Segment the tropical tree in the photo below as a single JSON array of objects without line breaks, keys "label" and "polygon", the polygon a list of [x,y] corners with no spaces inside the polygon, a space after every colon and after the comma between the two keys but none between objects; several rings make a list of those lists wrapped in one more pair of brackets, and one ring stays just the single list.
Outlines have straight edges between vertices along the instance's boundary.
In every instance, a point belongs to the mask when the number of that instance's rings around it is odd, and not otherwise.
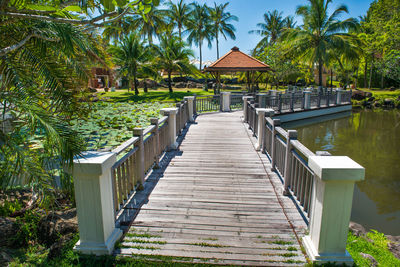
[{"label": "tropical tree", "polygon": [[214,8],[210,8],[209,12],[213,26],[213,34],[216,40],[217,55],[217,59],[219,59],[219,34],[222,34],[226,41],[227,36],[233,40],[237,39],[234,32],[236,31],[235,27],[228,22],[234,21],[238,21],[238,17],[234,15],[230,14],[230,12],[224,12],[230,2],[223,4],[217,5],[214,1]]},{"label": "tropical tree", "polygon": [[200,59],[199,68],[200,70],[202,67],[202,47],[203,41],[208,41],[208,46],[210,49],[212,45],[213,33],[213,27],[210,19],[209,8],[205,4],[201,5],[197,3],[191,3],[192,10],[189,15],[189,18],[187,24],[187,28],[186,32],[189,34],[187,39],[190,44],[195,44],[199,49],[199,55]]},{"label": "tropical tree", "polygon": [[152,55],[148,46],[145,45],[144,41],[141,41],[137,33],[132,33],[123,39],[115,46],[110,47],[109,52],[113,55],[113,59],[116,65],[119,66],[118,72],[120,77],[126,76],[129,80],[129,87],[135,90],[135,95],[139,95],[137,80],[138,74],[145,73],[152,73]]},{"label": "tropical tree", "polygon": [[[5,27],[0,27],[0,46],[5,47],[0,58],[0,101],[1,105],[0,130],[0,188],[5,189],[22,184],[31,185],[45,196],[49,196],[49,192],[55,192],[55,175],[59,175],[64,189],[72,193],[72,180],[64,170],[64,166],[71,166],[74,156],[79,155],[85,148],[85,144],[77,132],[69,126],[70,119],[74,116],[84,115],[83,106],[78,104],[77,97],[87,85],[89,75],[88,68],[100,52],[95,45],[95,40],[82,32],[82,28],[68,24],[43,21],[18,19]],[[21,45],[14,46],[15,40],[23,40],[30,33],[36,34]]]},{"label": "tropical tree", "polygon": [[185,3],[184,4],[184,0],[180,0],[175,4],[170,0],[171,1],[167,2],[167,8],[168,6],[167,12],[170,22],[173,26],[178,28],[178,32],[180,40],[182,40],[182,34],[183,28],[186,24],[189,12],[190,12],[190,6]]},{"label": "tropical tree", "polygon": [[333,50],[341,52],[351,49],[351,39],[354,37],[346,31],[357,27],[357,19],[351,18],[340,21],[339,16],[344,13],[348,13],[347,7],[342,5],[336,9],[329,16],[328,8],[332,0],[308,0],[309,4],[298,7],[295,13],[303,18],[303,25],[300,27],[286,30],[284,35],[288,43],[287,47],[289,51],[293,51],[305,62],[312,64],[317,64],[318,68],[319,85],[322,86],[322,75],[324,62],[329,62],[329,51]]},{"label": "tropical tree", "polygon": [[145,14],[135,14],[132,18],[131,30],[136,31],[140,34],[142,38],[146,38],[150,46],[153,42],[153,37],[158,35],[165,28],[167,24],[166,20],[167,14],[166,10],[157,9],[155,6],[152,6],[151,10]]},{"label": "tropical tree", "polygon": [[158,69],[164,70],[168,75],[168,82],[169,92],[172,93],[173,91],[172,87],[171,78],[172,72],[187,73],[191,73],[195,72],[195,67],[189,63],[189,57],[193,57],[193,51],[187,48],[184,42],[180,41],[179,37],[171,36],[170,38],[164,37],[160,37],[160,45],[153,45],[154,58],[154,62]]},{"label": "tropical tree", "polygon": [[271,11],[273,12],[269,11],[263,15],[264,19],[264,22],[256,24],[259,29],[249,31],[250,34],[257,34],[263,37],[261,41],[256,45],[256,50],[263,50],[267,45],[274,44],[278,39],[281,35],[286,26],[287,26],[290,19],[284,19],[282,16],[282,12],[275,10]]}]

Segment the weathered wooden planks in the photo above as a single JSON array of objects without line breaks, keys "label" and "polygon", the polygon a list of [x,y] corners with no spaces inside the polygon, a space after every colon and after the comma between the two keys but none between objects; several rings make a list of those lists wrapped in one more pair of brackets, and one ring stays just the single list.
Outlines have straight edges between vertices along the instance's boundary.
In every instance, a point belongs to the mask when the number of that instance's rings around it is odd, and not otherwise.
[{"label": "weathered wooden planks", "polygon": [[[255,151],[253,145],[254,139],[250,136],[240,119],[240,113],[225,113],[205,114],[197,117],[197,123],[191,126],[179,148],[180,152],[172,159],[144,205],[138,204],[127,206],[133,210],[141,208],[122,244],[122,248],[115,252],[124,255],[138,254],[193,258],[193,262],[201,262],[218,264],[283,266],[288,265],[303,265],[305,260],[290,223],[297,228],[299,233],[306,227],[290,199],[275,195],[275,190],[281,186],[277,177],[271,172],[268,159]],[[286,213],[281,209],[284,205]]]}]

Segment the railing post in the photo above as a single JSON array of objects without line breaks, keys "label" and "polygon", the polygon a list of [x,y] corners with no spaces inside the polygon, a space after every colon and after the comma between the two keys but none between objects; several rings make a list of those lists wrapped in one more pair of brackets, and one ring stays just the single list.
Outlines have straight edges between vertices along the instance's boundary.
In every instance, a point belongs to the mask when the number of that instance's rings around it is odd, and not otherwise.
[{"label": "railing post", "polygon": [[193,96],[188,96],[183,98],[187,101],[189,118],[189,122],[194,122],[194,103],[195,97]]},{"label": "railing post", "polygon": [[336,105],[341,105],[342,103],[341,104],[342,91],[341,89],[337,89],[336,92],[337,93],[336,98]]},{"label": "railing post", "polygon": [[320,90],[318,93],[317,108],[320,108],[321,104],[322,93]]},{"label": "railing post", "polygon": [[[181,125],[180,121],[181,123],[182,111],[182,105],[179,101],[179,103],[176,103],[177,112],[176,117],[176,124],[180,125],[179,126]],[[181,132],[181,131],[180,127],[177,127],[176,130],[179,135]]]},{"label": "railing post", "polygon": [[168,132],[169,140],[168,149],[173,150],[177,149],[178,145],[178,144],[176,140],[176,115],[178,111],[178,108],[164,108],[160,110],[161,114],[165,116],[168,116],[168,128],[169,126]]},{"label": "railing post", "polygon": [[139,141],[135,143],[135,146],[138,147],[138,157],[136,161],[136,165],[135,168],[137,171],[137,181],[134,182],[140,182],[140,185],[144,185],[145,173],[144,166],[145,162],[144,143],[144,134],[143,136],[144,129],[140,128],[135,128],[133,131],[133,135],[139,138]]},{"label": "railing post", "polygon": [[257,139],[256,150],[259,151],[261,150],[262,151],[264,147],[264,141],[266,122],[265,116],[268,114],[269,118],[274,112],[274,110],[272,109],[258,108],[257,107],[256,112],[258,119],[258,126]]},{"label": "railing post", "polygon": [[194,97],[193,102],[193,114],[196,115],[197,115],[197,95],[195,94],[192,96]]},{"label": "railing post", "polygon": [[253,116],[254,114],[253,119],[253,136],[255,137],[257,132],[256,125],[258,126],[257,124],[258,120],[256,111],[258,108],[258,103],[254,103],[254,112]]},{"label": "railing post", "polygon": [[287,131],[288,135],[286,142],[286,149],[284,173],[284,189],[283,194],[286,195],[290,195],[288,188],[290,183],[289,178],[290,180],[290,171],[292,166],[291,165],[292,163],[290,159],[291,159],[291,153],[292,149],[291,140],[296,140],[297,138],[297,131],[295,130],[289,130]]},{"label": "railing post", "polygon": [[155,168],[159,168],[160,167],[159,163],[160,155],[160,140],[159,127],[159,123],[158,118],[152,118],[150,119],[151,125],[154,125],[155,127],[153,131],[154,136],[155,140],[154,145],[155,163]]},{"label": "railing post", "polygon": [[352,205],[354,186],[355,182],[363,180],[365,175],[365,169],[348,157],[342,156],[311,156],[309,159],[309,166],[315,175],[312,192],[311,214],[309,230],[309,234],[303,238],[302,242],[308,255],[312,261],[325,262],[345,263],[352,265],[353,261],[346,248],[347,237]]},{"label": "railing post", "polygon": [[329,107],[330,101],[330,92],[328,89],[326,92],[326,106]]},{"label": "railing post", "polygon": [[116,157],[115,153],[109,152],[94,152],[90,151],[83,154],[82,158],[75,159],[73,171],[75,195],[80,240],[75,245],[74,250],[86,254],[93,254],[100,255],[111,254],[114,248],[115,243],[122,235],[122,231],[115,227],[115,222],[113,196],[111,172],[111,167],[116,163]]},{"label": "railing post", "polygon": [[248,107],[247,102],[251,100],[254,97],[248,96],[244,96],[242,97],[243,101],[243,110],[244,122],[248,123]]},{"label": "railing post", "polygon": [[262,108],[266,108],[266,100],[267,94],[258,94],[259,100],[258,98],[259,102],[259,107]]},{"label": "railing post", "polygon": [[294,110],[294,93],[290,93],[290,111],[293,112]]},{"label": "railing post", "polygon": [[311,108],[311,92],[309,91],[304,91],[304,109],[307,110]]},{"label": "railing post", "polygon": [[230,105],[231,99],[230,101],[231,93],[232,92],[223,92],[221,93],[222,101],[222,111],[225,112],[229,112],[230,110]]},{"label": "railing post", "polygon": [[275,141],[277,134],[277,132],[276,127],[280,126],[281,123],[279,119],[273,119],[272,132],[271,139],[272,137],[271,144],[271,166],[272,164],[271,170],[275,171],[276,156]]},{"label": "railing post", "polygon": [[278,95],[278,112],[281,113],[282,107],[282,95],[280,92]]},{"label": "railing post", "polygon": [[302,94],[301,105],[301,110],[304,110],[305,108],[305,91],[302,91],[301,94]]}]

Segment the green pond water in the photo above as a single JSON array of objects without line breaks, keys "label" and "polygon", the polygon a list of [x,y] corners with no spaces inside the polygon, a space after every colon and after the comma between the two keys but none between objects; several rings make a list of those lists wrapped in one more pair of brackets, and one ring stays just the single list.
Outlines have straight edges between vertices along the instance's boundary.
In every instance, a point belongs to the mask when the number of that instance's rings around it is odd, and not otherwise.
[{"label": "green pond water", "polygon": [[400,235],[400,111],[396,110],[383,111],[363,110],[344,113],[328,117],[301,121],[284,125],[285,129],[294,129],[298,131],[298,139],[312,151],[325,150],[336,156],[343,155],[348,156],[367,169],[365,180],[357,183],[354,192],[351,220],[361,224],[369,229],[374,229],[392,235]]}]

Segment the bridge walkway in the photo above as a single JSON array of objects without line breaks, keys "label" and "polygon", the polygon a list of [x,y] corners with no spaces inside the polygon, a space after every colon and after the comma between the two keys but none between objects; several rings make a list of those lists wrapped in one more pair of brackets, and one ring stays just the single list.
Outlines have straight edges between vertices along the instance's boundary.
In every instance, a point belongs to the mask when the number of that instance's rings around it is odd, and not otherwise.
[{"label": "bridge walkway", "polygon": [[289,198],[282,196],[282,184],[277,176],[270,170],[271,166],[266,156],[254,150],[255,140],[241,120],[242,112],[212,113],[198,116],[195,123],[191,124],[178,149],[166,168],[162,171],[145,203],[138,208],[138,213],[116,253],[123,256],[153,255],[155,259],[169,259],[197,263],[240,265],[263,265],[280,266],[303,265],[306,261],[300,247],[299,240],[305,233],[306,226],[295,206]]}]

